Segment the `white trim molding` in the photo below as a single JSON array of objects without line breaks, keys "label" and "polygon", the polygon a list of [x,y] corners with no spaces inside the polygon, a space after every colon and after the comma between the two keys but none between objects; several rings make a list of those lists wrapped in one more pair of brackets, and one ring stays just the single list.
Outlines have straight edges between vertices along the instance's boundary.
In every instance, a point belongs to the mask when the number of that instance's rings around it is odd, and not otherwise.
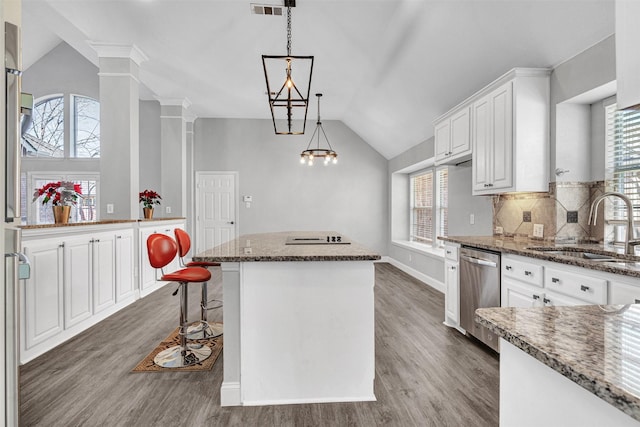
[{"label": "white trim molding", "polygon": [[415,278],[423,282],[437,291],[444,294],[445,292],[445,284],[442,282],[427,275],[392,258],[384,255],[381,259],[382,262],[386,262],[390,264]]},{"label": "white trim molding", "polygon": [[89,45],[95,50],[99,58],[128,58],[134,61],[139,66],[142,62],[148,61],[149,58],[135,45],[131,45],[112,43],[88,41]]}]

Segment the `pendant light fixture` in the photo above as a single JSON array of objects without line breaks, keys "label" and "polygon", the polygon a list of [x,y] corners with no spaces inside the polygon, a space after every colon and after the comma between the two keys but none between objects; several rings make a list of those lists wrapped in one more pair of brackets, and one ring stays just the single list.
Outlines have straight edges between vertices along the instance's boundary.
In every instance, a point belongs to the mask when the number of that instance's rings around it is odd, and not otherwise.
[{"label": "pendant light fixture", "polygon": [[270,108],[276,135],[295,135],[304,134],[305,130],[314,56],[297,56],[291,55],[291,7],[295,7],[295,0],[284,0],[284,5],[287,9],[287,56],[262,55],[262,59]]},{"label": "pendant light fixture", "polygon": [[[336,165],[337,161],[337,152],[334,151],[327,137],[322,125],[320,117],[320,99],[323,95],[317,92],[316,96],[318,100],[318,117],[315,130],[307,147],[300,155],[300,162],[303,164],[307,163],[310,166],[312,166],[315,158],[324,158],[324,165],[327,165],[331,162]],[[325,140],[327,145],[327,148],[321,148],[320,143],[320,137],[321,133]],[[314,142],[314,136],[316,139],[315,149],[311,147]]]}]

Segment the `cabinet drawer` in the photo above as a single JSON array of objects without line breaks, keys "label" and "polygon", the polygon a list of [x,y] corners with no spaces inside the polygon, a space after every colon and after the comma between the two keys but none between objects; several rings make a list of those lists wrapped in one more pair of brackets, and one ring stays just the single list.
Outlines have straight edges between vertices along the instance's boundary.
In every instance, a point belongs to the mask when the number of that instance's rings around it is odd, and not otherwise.
[{"label": "cabinet drawer", "polygon": [[573,298],[573,297],[549,291],[544,293],[543,301],[545,306],[567,306],[588,305],[592,303],[581,299]]},{"label": "cabinet drawer", "polygon": [[640,283],[637,285],[621,282],[610,281],[609,287],[609,304],[636,304],[640,303]]},{"label": "cabinet drawer", "polygon": [[502,272],[504,276],[511,277],[535,286],[542,287],[543,285],[543,267],[541,266],[525,262],[504,258],[502,262]]},{"label": "cabinet drawer", "polygon": [[458,247],[455,246],[445,245],[444,249],[445,251],[445,255],[446,259],[449,259],[454,261],[458,261]]},{"label": "cabinet drawer", "polygon": [[606,304],[607,300],[607,281],[605,280],[567,272],[551,268],[547,268],[545,279],[545,288],[566,295],[590,302],[596,304]]}]

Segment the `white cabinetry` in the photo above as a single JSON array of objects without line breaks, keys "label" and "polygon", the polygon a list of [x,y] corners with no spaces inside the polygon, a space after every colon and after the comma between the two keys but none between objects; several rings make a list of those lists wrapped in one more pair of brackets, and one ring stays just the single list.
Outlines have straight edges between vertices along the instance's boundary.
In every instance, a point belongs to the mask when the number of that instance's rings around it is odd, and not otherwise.
[{"label": "white cabinetry", "polygon": [[459,327],[459,264],[458,253],[459,245],[452,243],[445,243],[445,250],[445,320],[443,324],[454,327]]},{"label": "white cabinetry", "polygon": [[435,160],[436,164],[442,164],[463,161],[469,158],[471,154],[471,140],[470,136],[471,124],[471,106],[465,106],[460,109],[449,113],[437,120],[434,127],[435,143]]},{"label": "white cabinetry", "polygon": [[501,306],[506,307],[526,307],[541,306],[544,297],[543,282],[543,267],[539,265],[529,262],[525,259],[517,259],[508,255],[503,255],[502,263],[501,298]]},{"label": "white cabinetry", "polygon": [[616,63],[617,98],[617,105],[620,109],[629,107],[640,104],[640,57],[637,52],[640,38],[640,27],[638,23],[640,20],[640,3],[636,0],[616,0],[615,5],[615,27]]},{"label": "white cabinetry", "polygon": [[549,69],[514,69],[479,92],[474,100],[472,109],[473,115],[471,136],[473,149],[472,186],[473,195],[482,195],[521,191],[548,191],[549,96]]},{"label": "white cabinetry", "polygon": [[636,304],[640,303],[640,279],[635,279],[627,278],[621,279],[617,278],[609,282],[609,304]]},{"label": "white cabinetry", "polygon": [[54,347],[112,314],[135,300],[134,283],[133,228],[121,229],[105,226],[89,225],[64,228],[23,230],[23,251],[30,258],[32,266],[30,279],[26,280],[21,291],[21,345],[20,362],[24,363]]},{"label": "white cabinetry", "polygon": [[60,239],[43,239],[36,241],[24,243],[23,251],[31,261],[31,274],[30,278],[21,282],[21,320],[21,350],[22,354],[63,331],[64,327],[64,314],[63,265],[63,245]]}]

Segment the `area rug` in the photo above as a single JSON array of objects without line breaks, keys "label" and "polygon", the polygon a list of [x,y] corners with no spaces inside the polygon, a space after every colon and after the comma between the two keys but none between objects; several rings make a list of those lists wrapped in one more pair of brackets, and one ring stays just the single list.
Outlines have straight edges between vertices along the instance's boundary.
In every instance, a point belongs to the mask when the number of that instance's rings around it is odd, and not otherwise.
[{"label": "area rug", "polygon": [[186,372],[203,371],[211,370],[222,350],[223,346],[223,335],[213,339],[199,340],[189,340],[190,343],[207,344],[212,350],[211,356],[200,363],[185,367],[179,368],[164,368],[159,366],[154,363],[154,357],[163,350],[179,344],[178,328],[177,328],[165,339],[134,368],[131,372],[161,372],[182,371]]}]

